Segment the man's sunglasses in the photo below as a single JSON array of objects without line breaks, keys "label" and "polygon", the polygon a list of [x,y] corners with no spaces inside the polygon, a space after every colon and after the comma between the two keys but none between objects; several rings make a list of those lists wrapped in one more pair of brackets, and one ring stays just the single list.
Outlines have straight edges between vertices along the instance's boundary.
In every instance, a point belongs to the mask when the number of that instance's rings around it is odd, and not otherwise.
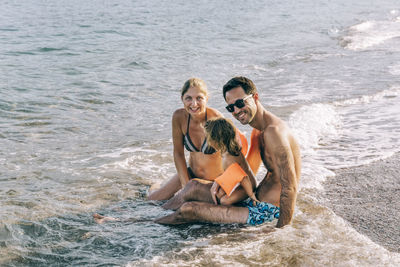
[{"label": "man's sunglasses", "polygon": [[227,106],[226,107],[227,110],[232,113],[234,110],[234,106],[238,107],[239,108],[243,108],[245,106],[245,102],[244,101],[249,98],[253,96],[252,94],[245,97],[246,98],[236,100],[235,103],[231,104],[230,104]]}]

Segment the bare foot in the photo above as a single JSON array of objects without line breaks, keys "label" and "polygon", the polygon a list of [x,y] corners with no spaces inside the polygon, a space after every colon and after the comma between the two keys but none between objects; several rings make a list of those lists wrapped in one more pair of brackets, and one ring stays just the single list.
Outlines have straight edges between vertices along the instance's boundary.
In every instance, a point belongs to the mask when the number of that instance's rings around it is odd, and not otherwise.
[{"label": "bare foot", "polygon": [[119,221],[119,219],[111,217],[103,216],[99,214],[95,213],[94,215],[93,213],[93,217],[96,223],[101,224],[108,221]]},{"label": "bare foot", "polygon": [[161,185],[161,183],[160,182],[153,184],[149,189],[149,194],[150,194],[159,189],[160,189]]}]

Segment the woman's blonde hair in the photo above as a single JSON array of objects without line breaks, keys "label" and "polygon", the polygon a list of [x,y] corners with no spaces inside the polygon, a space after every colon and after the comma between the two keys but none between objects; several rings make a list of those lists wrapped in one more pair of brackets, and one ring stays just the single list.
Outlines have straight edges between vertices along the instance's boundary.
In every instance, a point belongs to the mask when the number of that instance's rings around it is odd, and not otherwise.
[{"label": "woman's blonde hair", "polygon": [[206,95],[208,95],[208,91],[206,83],[202,80],[198,78],[191,78],[185,82],[181,90],[181,97],[183,97],[186,92],[192,87],[198,87],[202,93],[203,92]]},{"label": "woman's blonde hair", "polygon": [[205,125],[206,137],[208,142],[213,145],[215,149],[220,150],[225,153],[226,151],[230,154],[234,156],[239,156],[241,152],[241,148],[236,139],[236,133],[235,128],[233,124],[230,120],[223,118],[215,118],[207,121]]}]

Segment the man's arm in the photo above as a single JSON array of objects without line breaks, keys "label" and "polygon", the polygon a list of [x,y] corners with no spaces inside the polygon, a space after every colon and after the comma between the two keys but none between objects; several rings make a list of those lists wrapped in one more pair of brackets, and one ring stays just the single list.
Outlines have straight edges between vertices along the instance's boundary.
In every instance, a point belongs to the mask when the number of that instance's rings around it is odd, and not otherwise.
[{"label": "man's arm", "polygon": [[296,176],[294,155],[293,155],[289,141],[286,133],[281,130],[276,125],[268,129],[264,135],[265,141],[267,148],[272,156],[272,159],[276,168],[276,173],[280,181],[281,186],[280,203],[280,216],[277,225],[278,228],[282,227],[290,223],[293,216],[297,194],[297,181]]}]

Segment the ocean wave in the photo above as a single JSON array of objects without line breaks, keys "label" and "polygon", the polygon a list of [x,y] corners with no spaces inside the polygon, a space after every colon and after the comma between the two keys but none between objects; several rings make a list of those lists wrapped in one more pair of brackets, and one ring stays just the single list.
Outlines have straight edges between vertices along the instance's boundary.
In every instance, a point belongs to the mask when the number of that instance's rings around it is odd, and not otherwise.
[{"label": "ocean wave", "polygon": [[365,50],[372,47],[379,45],[387,41],[395,38],[400,37],[400,17],[396,17],[395,19],[378,21],[376,20],[365,21],[361,23],[352,26],[348,28],[346,35],[340,38],[340,45],[345,48],[351,50],[356,51]]},{"label": "ocean wave", "polygon": [[[141,183],[150,185],[155,183],[159,184],[170,177],[175,171],[172,154],[169,149],[164,148],[172,144],[169,142],[155,142],[151,144],[138,144],[134,147],[129,147],[121,148],[111,152],[98,155],[97,158],[103,158],[107,162],[99,166],[99,171],[102,173],[115,172],[127,172],[138,177]],[[95,160],[93,157],[88,160]]]},{"label": "ocean wave", "polygon": [[359,104],[368,104],[368,103],[381,100],[385,98],[389,98],[396,97],[400,95],[400,87],[393,87],[393,88],[381,91],[375,94],[369,95],[365,95],[355,98],[337,101],[333,102],[333,105],[338,106],[343,106]]},{"label": "ocean wave", "polygon": [[313,104],[311,105],[302,107],[298,110],[291,114],[288,122],[301,147],[303,163],[302,172],[302,177],[300,185],[300,189],[305,188],[312,188],[322,190],[323,188],[322,184],[328,176],[333,176],[334,173],[328,169],[322,162],[315,159],[319,147],[323,146],[333,140],[338,136],[342,123],[340,117],[335,109],[335,107],[329,104]]},{"label": "ocean wave", "polygon": [[335,107],[329,104],[311,104],[313,105],[303,106],[292,114],[289,119],[289,124],[298,140],[303,151],[309,151],[321,145],[320,141],[324,138],[337,136],[339,128],[341,124],[340,116],[336,113]]},{"label": "ocean wave", "polygon": [[131,262],[125,266],[217,266],[221,265],[238,266],[266,265],[273,266],[395,266],[400,263],[399,254],[393,253],[376,244],[350,227],[346,221],[336,215],[326,207],[319,206],[300,196],[297,213],[291,225],[281,229],[274,229],[272,222],[255,227],[244,227],[238,231],[226,232],[202,238],[190,239],[184,242],[179,250],[168,251],[151,259],[145,259]]},{"label": "ocean wave", "polygon": [[388,67],[389,69],[389,73],[393,75],[400,75],[400,64],[395,64],[397,65],[393,65]]},{"label": "ocean wave", "polygon": [[341,168],[353,167],[363,165],[392,156],[395,153],[399,152],[398,146],[394,145],[399,142],[400,125],[398,103],[400,92],[399,86],[373,94],[322,104],[314,104],[302,107],[290,115],[289,124],[298,140],[302,149],[303,167],[303,176],[301,186],[308,188],[322,188],[321,184],[328,176],[333,175],[330,170]]}]

